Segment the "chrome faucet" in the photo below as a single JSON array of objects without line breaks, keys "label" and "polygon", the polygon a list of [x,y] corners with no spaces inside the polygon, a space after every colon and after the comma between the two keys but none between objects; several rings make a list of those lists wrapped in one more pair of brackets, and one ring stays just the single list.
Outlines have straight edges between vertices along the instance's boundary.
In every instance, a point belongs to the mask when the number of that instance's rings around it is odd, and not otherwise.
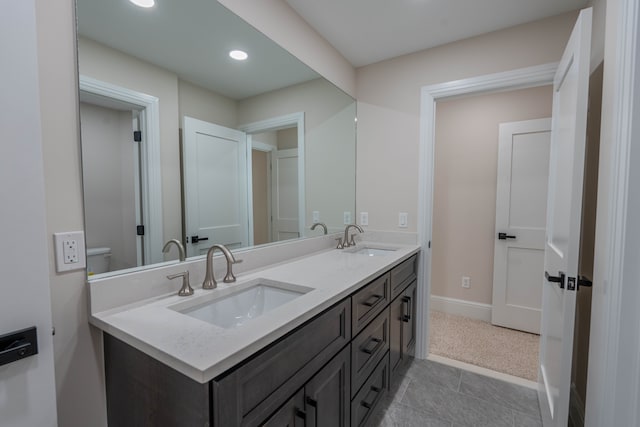
[{"label": "chrome faucet", "polygon": [[179,254],[179,259],[181,262],[185,261],[185,252],[184,248],[182,244],[179,240],[175,239],[170,239],[172,240],[167,241],[164,246],[162,250],[163,253],[168,253],[170,249],[171,244],[175,244],[177,246]]},{"label": "chrome faucet", "polygon": [[320,222],[317,222],[313,224],[310,229],[313,231],[317,226],[321,226],[322,227],[324,231],[324,235],[326,235],[328,231],[327,227],[324,223]]},{"label": "chrome faucet", "polygon": [[189,271],[184,271],[184,272],[166,276],[171,280],[177,278],[182,277],[182,286],[178,293],[179,296],[188,296],[193,295],[194,291],[189,282]]},{"label": "chrome faucet", "polygon": [[354,239],[355,233],[351,235],[350,241],[349,238],[349,228],[353,228],[357,229],[359,233],[364,233],[364,231],[359,225],[355,224],[350,224],[345,227],[344,235],[344,239],[342,242],[342,247],[344,248],[357,245]]},{"label": "chrome faucet", "polygon": [[202,285],[202,289],[214,289],[217,287],[217,283],[214,277],[213,266],[213,255],[216,249],[219,249],[225,256],[227,264],[227,271],[223,281],[225,283],[231,283],[237,281],[232,271],[232,265],[238,263],[242,262],[242,260],[236,260],[227,247],[221,244],[214,244],[208,250],[206,258],[206,269],[205,278]]}]

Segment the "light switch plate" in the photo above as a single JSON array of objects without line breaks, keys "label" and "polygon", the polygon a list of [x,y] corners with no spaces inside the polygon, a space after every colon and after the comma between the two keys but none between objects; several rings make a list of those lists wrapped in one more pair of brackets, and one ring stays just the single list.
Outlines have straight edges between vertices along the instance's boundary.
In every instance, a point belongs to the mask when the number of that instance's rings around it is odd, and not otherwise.
[{"label": "light switch plate", "polygon": [[84,236],[84,231],[76,231],[74,232],[68,232],[54,233],[54,239],[56,262],[56,268],[57,272],[62,272],[82,269],[86,268],[86,256]]},{"label": "light switch plate", "polygon": [[398,226],[401,228],[407,228],[408,226],[408,214],[405,212],[399,212],[399,221]]}]

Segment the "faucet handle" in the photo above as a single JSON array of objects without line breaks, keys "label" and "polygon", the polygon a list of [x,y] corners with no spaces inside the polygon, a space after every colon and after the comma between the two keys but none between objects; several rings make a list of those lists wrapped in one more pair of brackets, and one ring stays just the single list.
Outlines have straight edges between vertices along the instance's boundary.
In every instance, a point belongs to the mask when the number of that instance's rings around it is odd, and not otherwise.
[{"label": "faucet handle", "polygon": [[350,241],[349,246],[356,246],[356,243],[354,237],[355,239],[355,233],[354,233],[350,235]]},{"label": "faucet handle", "polygon": [[168,279],[172,280],[176,278],[182,277],[182,286],[178,293],[179,296],[188,296],[193,295],[194,291],[189,282],[189,271],[185,271],[183,272],[167,276]]},{"label": "faucet handle", "polygon": [[341,237],[335,238],[336,241],[338,241],[338,243],[336,247],[336,249],[343,249],[345,247],[344,245]]}]

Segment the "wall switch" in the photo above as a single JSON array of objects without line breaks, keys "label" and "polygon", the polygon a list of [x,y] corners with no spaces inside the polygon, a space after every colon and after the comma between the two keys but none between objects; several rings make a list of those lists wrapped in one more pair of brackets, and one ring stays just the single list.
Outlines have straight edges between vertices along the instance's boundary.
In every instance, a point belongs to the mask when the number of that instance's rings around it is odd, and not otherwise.
[{"label": "wall switch", "polygon": [[320,212],[318,211],[313,211],[312,214],[312,219],[313,223],[318,223],[320,220]]},{"label": "wall switch", "polygon": [[360,225],[364,226],[368,226],[368,212],[361,212],[360,215]]},{"label": "wall switch", "polygon": [[462,288],[469,289],[470,287],[470,277],[466,276],[462,276],[462,280],[461,282]]},{"label": "wall switch", "polygon": [[398,226],[402,228],[404,228],[408,227],[408,214],[405,212],[399,212],[399,219]]},{"label": "wall switch", "polygon": [[72,232],[54,233],[54,238],[56,261],[56,268],[57,272],[61,272],[82,269],[86,267],[84,232],[78,231],[76,232]]},{"label": "wall switch", "polygon": [[351,216],[351,212],[349,211],[345,211],[343,221],[345,225],[351,224],[352,223]]}]

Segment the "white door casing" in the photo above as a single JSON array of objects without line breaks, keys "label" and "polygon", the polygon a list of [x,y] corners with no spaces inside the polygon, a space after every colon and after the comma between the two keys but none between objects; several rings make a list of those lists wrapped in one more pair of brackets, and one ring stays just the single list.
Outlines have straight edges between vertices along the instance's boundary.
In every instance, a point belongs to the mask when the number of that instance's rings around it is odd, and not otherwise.
[{"label": "white door casing", "polygon": [[[204,255],[210,246],[217,243],[226,245],[230,248],[247,247],[249,240],[248,209],[248,168],[246,133],[225,127],[184,116],[184,151],[183,155],[186,236],[188,241],[185,247],[188,256]],[[194,242],[193,236],[206,240]]]},{"label": "white door casing", "polygon": [[585,9],[580,13],[554,78],[552,129],[547,207],[547,229],[545,243],[544,277],[539,278],[544,282],[543,291],[538,394],[544,426],[567,426],[568,417],[576,294],[576,285],[578,266],[586,126],[592,15],[591,9]]},{"label": "white door casing", "polygon": [[419,255],[418,272],[418,296],[417,325],[416,358],[426,359],[429,353],[429,330],[428,326],[429,310],[431,252],[433,196],[436,101],[452,97],[508,90],[514,90],[551,84],[557,67],[557,63],[550,63],[541,65],[453,81],[445,82],[421,88],[421,112],[419,158],[418,219],[418,238],[422,249]]},{"label": "white door casing", "polygon": [[272,241],[278,241],[291,239],[300,237],[298,203],[298,149],[287,149],[283,150],[272,151],[271,155],[272,191],[271,189],[272,201],[271,205],[272,227]]},{"label": "white door casing", "polygon": [[140,187],[142,210],[142,222],[145,227],[145,233],[142,238],[144,249],[144,265],[162,262],[163,258],[162,249],[163,243],[163,221],[160,157],[159,98],[85,76],[79,75],[79,90],[86,93],[137,106],[142,110],[140,125],[144,141],[140,151]]},{"label": "white door casing", "polygon": [[499,137],[496,210],[496,237],[494,249],[493,289],[492,310],[492,324],[538,334],[540,330],[540,319],[542,292],[542,285],[539,279],[544,266],[544,247],[551,119],[538,119],[499,124]]},{"label": "white door casing", "polygon": [[[249,135],[259,133],[278,130],[288,128],[295,126],[297,130],[298,163],[297,167],[298,173],[298,219],[299,217],[298,230],[300,236],[304,235],[306,214],[305,181],[305,112],[294,113],[245,124],[238,126],[239,129],[245,132]],[[250,160],[251,157],[250,152],[252,148],[249,144],[247,148],[248,152],[247,155]],[[250,224],[252,222],[250,217]]]}]

